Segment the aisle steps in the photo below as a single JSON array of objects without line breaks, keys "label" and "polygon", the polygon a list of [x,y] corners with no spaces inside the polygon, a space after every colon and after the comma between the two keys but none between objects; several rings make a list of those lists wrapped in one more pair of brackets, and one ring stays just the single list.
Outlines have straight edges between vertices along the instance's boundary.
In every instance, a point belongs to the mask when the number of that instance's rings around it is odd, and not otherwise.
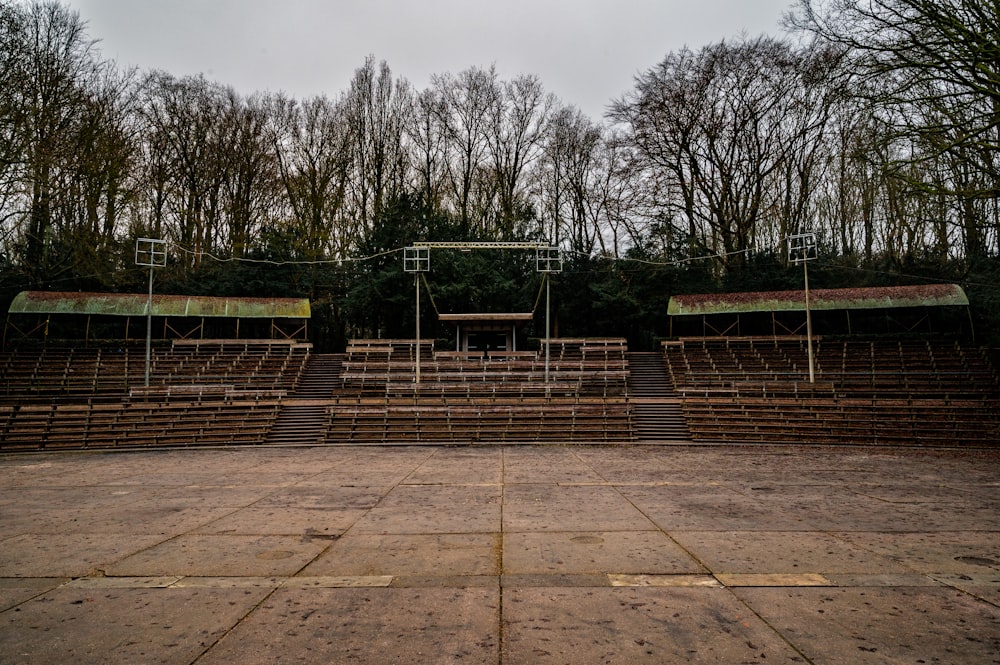
[{"label": "aisle steps", "polygon": [[680,399],[673,389],[662,354],[633,352],[628,354],[630,377],[629,391],[633,422],[634,434],[637,441],[665,441],[690,442],[690,433],[683,413]]},{"label": "aisle steps", "polygon": [[310,403],[310,401],[319,402],[333,398],[342,368],[343,356],[339,354],[313,354],[309,358],[295,391],[283,405],[277,420],[272,428],[267,441],[268,445],[314,445],[325,441],[327,426],[327,410],[323,403]]}]

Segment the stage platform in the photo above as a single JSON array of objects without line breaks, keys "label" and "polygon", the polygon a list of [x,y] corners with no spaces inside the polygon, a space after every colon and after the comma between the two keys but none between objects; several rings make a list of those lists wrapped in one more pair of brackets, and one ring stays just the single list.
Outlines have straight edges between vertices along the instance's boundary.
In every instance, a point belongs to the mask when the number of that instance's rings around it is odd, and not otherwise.
[{"label": "stage platform", "polygon": [[754,446],[599,447],[550,446],[238,448],[114,453],[21,454],[0,457],[0,663],[152,663],[213,665],[225,663],[435,663],[544,665],[551,663],[996,663],[1000,654],[1000,451],[842,447]]}]

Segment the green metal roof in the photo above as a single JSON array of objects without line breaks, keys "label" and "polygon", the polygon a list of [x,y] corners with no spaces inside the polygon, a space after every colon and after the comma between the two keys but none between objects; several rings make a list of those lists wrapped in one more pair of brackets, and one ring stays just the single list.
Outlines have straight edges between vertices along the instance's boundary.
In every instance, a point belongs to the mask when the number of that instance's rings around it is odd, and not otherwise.
[{"label": "green metal roof", "polygon": [[[252,298],[158,295],[154,294],[152,300],[152,315],[160,317],[200,317],[309,319],[311,315],[309,300],[293,298]],[[130,294],[26,291],[18,294],[9,307],[9,314],[73,314],[119,316],[146,316],[148,294]]]},{"label": "green metal roof", "polygon": [[[960,285],[951,284],[837,289],[810,289],[810,310],[878,309],[948,306],[968,306],[969,300]],[[670,298],[667,315],[697,315],[789,311],[802,311],[805,307],[804,290],[792,291],[731,293],[723,294],[679,295]]]}]

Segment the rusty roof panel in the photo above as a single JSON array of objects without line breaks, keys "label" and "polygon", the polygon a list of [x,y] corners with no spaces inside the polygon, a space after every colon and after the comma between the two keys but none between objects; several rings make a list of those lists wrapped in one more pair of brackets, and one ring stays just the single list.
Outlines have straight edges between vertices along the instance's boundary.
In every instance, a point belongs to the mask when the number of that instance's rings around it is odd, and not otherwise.
[{"label": "rusty roof panel", "polygon": [[[152,312],[154,316],[171,317],[192,317],[267,318],[307,319],[312,316],[308,299],[286,298],[249,298],[159,295],[154,294],[152,300]],[[145,316],[148,296],[144,294],[131,294],[27,291],[18,294],[10,305],[9,314],[85,314],[115,316]]]},{"label": "rusty roof panel", "polygon": [[[957,284],[831,289],[810,289],[810,308],[816,310],[836,310],[952,306],[967,306],[969,302],[964,290]],[[671,297],[668,307],[668,315],[684,315],[792,311],[800,311],[805,309],[804,291],[756,292],[717,294],[679,295]]]},{"label": "rusty roof panel", "polygon": [[534,318],[534,313],[444,313],[439,315],[439,321],[456,322],[508,322],[529,321]]}]

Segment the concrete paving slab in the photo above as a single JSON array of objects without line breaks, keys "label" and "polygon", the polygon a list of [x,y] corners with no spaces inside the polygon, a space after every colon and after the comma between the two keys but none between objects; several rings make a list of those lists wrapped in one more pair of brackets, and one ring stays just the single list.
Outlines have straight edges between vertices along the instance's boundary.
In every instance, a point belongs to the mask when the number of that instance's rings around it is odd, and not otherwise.
[{"label": "concrete paving slab", "polygon": [[462,485],[458,486],[442,485],[399,485],[391,490],[378,504],[352,526],[352,533],[418,534],[423,533],[487,533],[500,531],[501,500],[502,488],[497,485]]},{"label": "concrete paving slab", "polygon": [[939,588],[901,587],[897,588],[811,588],[777,589],[749,588],[733,589],[734,593],[800,650],[809,661],[818,665],[830,663],[993,663],[1000,655],[1000,608],[953,589]]},{"label": "concrete paving slab", "polygon": [[463,484],[433,485],[418,485],[400,484],[384,495],[378,503],[379,508],[394,508],[405,507],[429,509],[459,507],[486,507],[498,505],[501,499],[502,489],[500,484]]},{"label": "concrete paving slab", "polygon": [[670,533],[678,543],[715,573],[764,573],[768,574],[781,573],[787,574],[807,572],[824,573],[901,574],[911,571],[887,558],[828,534],[820,532],[747,531],[714,531],[704,532],[674,531]]},{"label": "concrete paving slab", "polygon": [[61,514],[39,507],[32,509],[25,509],[7,508],[0,510],[0,541],[17,536],[21,536],[33,533],[61,533],[68,518]]},{"label": "concrete paving slab", "polygon": [[602,531],[598,532],[537,532],[505,533],[503,539],[503,557],[504,571],[508,573],[639,573],[668,575],[704,573],[705,569],[662,531]]},{"label": "concrete paving slab", "polygon": [[0,627],[0,661],[22,665],[62,663],[116,665],[131,665],[148,662],[182,665],[192,663],[260,602],[269,590],[177,589],[90,589],[61,587],[20,605],[4,614]]},{"label": "concrete paving slab", "polygon": [[503,455],[501,449],[488,449],[447,448],[439,449],[404,479],[406,484],[500,484],[503,478]]},{"label": "concrete paving slab", "polygon": [[[286,662],[276,649],[289,643],[306,662],[346,661],[330,642],[348,647],[359,662],[652,662],[764,662],[747,643],[768,647],[767,662],[916,662],[901,645],[914,644],[942,662],[982,662],[992,646],[967,645],[959,628],[933,633],[938,625],[973,626],[980,635],[997,635],[994,619],[1000,605],[1000,453],[975,451],[869,450],[762,446],[622,447],[347,447],[150,451],[123,454],[0,456],[0,631],[27,612],[51,646],[37,660],[97,662]],[[99,603],[108,593],[144,605],[128,623],[126,608],[105,612],[114,638],[126,633],[135,645],[96,647],[98,616],[66,614]],[[201,631],[185,630],[165,646],[157,631],[171,632],[182,596],[188,613],[211,612]],[[224,594],[238,609],[217,613],[210,598],[177,594]],[[0,662],[21,662],[12,656],[0,634]],[[312,630],[312,616],[325,616],[332,627]],[[833,595],[822,613],[809,603]],[[67,658],[58,645],[83,657]]]},{"label": "concrete paving slab", "polygon": [[928,574],[952,573],[974,575],[987,574],[1000,576],[1000,530],[977,531],[888,534],[882,533],[839,533],[838,537],[892,560],[909,569]]},{"label": "concrete paving slab", "polygon": [[573,587],[583,587],[587,588],[611,586],[611,581],[606,573],[584,573],[580,574],[572,573],[536,574],[527,573],[523,574],[511,573],[502,575],[500,579],[500,586],[504,588],[550,588]]},{"label": "concrete paving slab", "polygon": [[799,656],[782,638],[751,612],[727,590],[720,588],[537,588],[505,589],[503,599],[505,640],[503,662],[513,665],[559,663],[668,664],[713,663],[768,663],[793,662]]},{"label": "concrete paving slab", "polygon": [[17,606],[35,597],[43,594],[68,582],[69,578],[6,578],[0,577],[0,612]]},{"label": "concrete paving slab", "polygon": [[576,455],[606,482],[630,484],[648,482],[684,482],[690,480],[690,469],[685,469],[673,462],[651,456],[647,451],[630,449],[626,451],[598,448],[588,448],[576,451]]},{"label": "concrete paving slab", "polygon": [[715,573],[715,577],[726,587],[793,587],[834,586],[833,582],[821,574],[815,573],[744,573],[740,574],[728,573]]},{"label": "concrete paving slab", "polygon": [[204,487],[209,488],[228,487],[280,488],[290,486],[316,474],[311,471],[302,471],[264,472],[255,470],[235,471],[228,469],[204,469],[180,471],[171,469],[155,471],[130,476],[114,482],[118,485],[139,485],[145,487],[166,487],[171,488],[194,487]]},{"label": "concrete paving slab", "polygon": [[65,534],[28,534],[0,541],[0,577],[75,577],[87,575],[96,570],[108,570],[118,561],[144,549],[155,545],[164,539],[160,536],[142,536],[134,534],[110,534],[69,533]]},{"label": "concrete paving slab", "polygon": [[303,538],[335,537],[341,535],[369,511],[364,508],[299,508],[288,506],[269,506],[259,503],[246,508],[237,510],[197,528],[193,532],[204,534],[283,535],[301,534]]},{"label": "concrete paving slab", "polygon": [[496,575],[404,575],[392,577],[391,587],[396,588],[499,588],[500,580]]},{"label": "concrete paving slab", "polygon": [[870,574],[848,573],[828,573],[824,575],[834,586],[851,587],[882,587],[943,586],[943,584],[937,581],[931,576],[915,573],[893,574]]},{"label": "concrete paving slab", "polygon": [[301,575],[336,575],[445,576],[498,575],[500,571],[500,534],[473,533],[462,534],[407,535],[351,534],[340,539],[302,571]]},{"label": "concrete paving slab", "polygon": [[[865,483],[855,484],[850,487],[852,492],[880,501],[893,503],[928,504],[967,504],[977,488],[951,486],[931,483],[895,482],[891,483]],[[991,508],[995,509],[1000,506],[993,494],[990,498]],[[996,490],[992,487],[991,492]]]},{"label": "concrete paving slab", "polygon": [[195,502],[186,500],[178,502],[164,498],[138,502],[101,510],[81,508],[70,509],[52,512],[62,518],[58,530],[63,533],[102,534],[111,535],[125,533],[140,535],[156,535],[167,537],[182,534],[214,521],[236,509],[232,506],[217,506],[205,501]]},{"label": "concrete paving slab", "polygon": [[504,449],[503,472],[503,480],[507,485],[525,483],[550,483],[601,482],[605,480],[570,447],[550,447],[528,448],[513,453],[510,448]]},{"label": "concrete paving slab", "polygon": [[708,575],[672,574],[609,574],[608,579],[611,586],[618,587],[720,587],[723,586],[716,577]]},{"label": "concrete paving slab", "polygon": [[754,497],[762,505],[777,510],[783,509],[794,511],[810,528],[826,531],[866,531],[903,532],[933,528],[945,528],[953,510],[943,512],[941,503],[926,506],[889,502],[852,492],[848,486],[799,485],[778,487],[772,492],[760,493]]},{"label": "concrete paving slab", "polygon": [[373,507],[379,503],[391,488],[384,487],[351,486],[308,484],[299,483],[293,487],[283,489],[262,498],[255,504],[261,506],[298,509],[325,509],[358,508],[365,509]]},{"label": "concrete paving slab", "polygon": [[613,487],[584,485],[520,484],[506,486],[504,490],[503,532],[532,531],[646,531],[656,529],[651,521]]},{"label": "concrete paving slab", "polygon": [[395,578],[391,575],[340,575],[338,576],[302,576],[285,579],[281,585],[284,588],[290,589],[295,588],[299,589],[306,588],[361,588],[388,587]]},{"label": "concrete paving slab", "polygon": [[155,576],[172,574],[186,576],[237,576],[244,575],[265,577],[273,575],[292,576],[330,545],[330,541],[279,536],[182,535],[127,557],[107,568],[107,574],[115,576]]},{"label": "concrete paving slab", "polygon": [[467,506],[443,506],[432,510],[417,506],[375,507],[369,511],[351,527],[350,532],[361,534],[429,534],[452,533],[491,533],[500,532],[501,506],[499,502],[493,504],[475,504]]},{"label": "concrete paving slab", "polygon": [[349,589],[280,589],[199,661],[199,665],[275,663],[282,662],[331,663],[337,662],[381,665],[389,663],[452,663],[494,665],[499,661],[499,590],[476,588],[454,589],[394,589]]},{"label": "concrete paving slab", "polygon": [[934,574],[926,576],[942,585],[948,586],[960,590],[995,606],[1000,606],[1000,574],[995,572],[978,574],[956,573]]},{"label": "concrete paving slab", "polygon": [[98,576],[96,577],[85,577],[77,578],[68,582],[63,586],[67,588],[84,589],[128,589],[151,588],[167,588],[177,583],[183,577],[177,576],[142,577],[114,577]]},{"label": "concrete paving slab", "polygon": [[682,486],[671,485],[658,487],[644,486],[619,486],[622,494],[660,528],[667,531],[716,529],[725,530],[757,529],[799,531],[810,528],[812,516],[800,510],[790,509],[786,506],[763,503],[728,487]]}]

